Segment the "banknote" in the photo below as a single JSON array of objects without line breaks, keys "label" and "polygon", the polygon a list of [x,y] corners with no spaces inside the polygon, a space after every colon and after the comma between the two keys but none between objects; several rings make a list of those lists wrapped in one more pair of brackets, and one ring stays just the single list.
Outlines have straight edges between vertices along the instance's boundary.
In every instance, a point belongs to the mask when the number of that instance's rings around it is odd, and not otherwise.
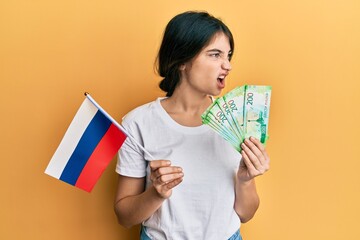
[{"label": "banknote", "polygon": [[245,95],[245,101],[244,106],[245,104],[244,115],[244,129],[246,138],[252,136],[259,139],[262,143],[266,143],[268,136],[268,127],[270,106],[271,90],[271,86],[253,86],[249,85],[251,86],[246,86]]},{"label": "banknote", "polygon": [[271,90],[270,86],[245,85],[243,86],[237,87],[223,96],[215,100],[202,115],[202,122],[208,125],[233,146],[239,153],[241,150],[240,144],[247,138],[251,136],[258,138],[262,143],[266,143],[268,136],[268,126],[270,106]]},{"label": "banknote", "polygon": [[237,87],[222,97],[229,111],[229,115],[231,115],[231,117],[234,127],[237,131],[241,139],[244,139],[245,136],[243,128],[244,118],[244,104],[245,86],[240,86],[242,87]]},{"label": "banknote", "polygon": [[203,123],[208,125],[218,133],[226,140],[235,148],[240,151],[240,140],[236,134],[230,130],[232,128],[230,124],[226,119],[218,105],[215,100],[215,102],[202,114],[202,121]]}]

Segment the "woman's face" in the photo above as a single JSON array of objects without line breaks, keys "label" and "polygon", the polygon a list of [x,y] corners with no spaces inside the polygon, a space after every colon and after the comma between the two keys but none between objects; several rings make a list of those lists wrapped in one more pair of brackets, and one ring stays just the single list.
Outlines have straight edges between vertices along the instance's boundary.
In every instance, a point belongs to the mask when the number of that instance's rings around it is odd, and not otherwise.
[{"label": "woman's face", "polygon": [[209,44],[203,48],[199,54],[195,56],[192,60],[180,67],[181,76],[180,85],[185,86],[195,92],[208,95],[216,96],[220,94],[222,89],[225,87],[225,79],[231,69],[230,58],[232,53],[231,50],[228,37],[223,33],[221,32],[214,35]]}]

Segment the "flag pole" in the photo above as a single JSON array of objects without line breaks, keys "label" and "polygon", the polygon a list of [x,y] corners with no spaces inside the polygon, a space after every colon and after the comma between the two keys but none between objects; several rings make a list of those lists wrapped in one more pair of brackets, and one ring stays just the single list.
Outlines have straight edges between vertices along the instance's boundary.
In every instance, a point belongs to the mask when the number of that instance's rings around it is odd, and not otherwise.
[{"label": "flag pole", "polygon": [[117,127],[128,137],[146,154],[152,159],[150,160],[155,160],[155,158],[133,137],[126,131],[124,127],[123,127],[106,112],[96,101],[92,98],[88,92],[85,92],[84,94],[105,116]]}]

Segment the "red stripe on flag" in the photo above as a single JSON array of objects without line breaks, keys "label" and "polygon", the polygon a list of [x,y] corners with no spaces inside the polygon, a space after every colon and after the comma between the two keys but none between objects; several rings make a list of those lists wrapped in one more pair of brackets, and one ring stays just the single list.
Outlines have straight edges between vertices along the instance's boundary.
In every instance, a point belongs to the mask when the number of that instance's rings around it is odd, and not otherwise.
[{"label": "red stripe on flag", "polygon": [[111,161],[116,153],[120,148],[127,136],[121,131],[113,124],[111,125],[97,146],[88,160],[81,173],[75,185],[75,186],[84,190],[90,192],[105,169]]}]

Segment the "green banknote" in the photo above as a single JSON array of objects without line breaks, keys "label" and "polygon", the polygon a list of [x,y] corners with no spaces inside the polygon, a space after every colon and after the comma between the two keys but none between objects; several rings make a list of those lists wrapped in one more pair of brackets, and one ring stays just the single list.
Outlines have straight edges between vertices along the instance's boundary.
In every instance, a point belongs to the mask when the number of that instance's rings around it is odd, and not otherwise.
[{"label": "green banknote", "polygon": [[215,100],[212,104],[202,115],[202,122],[208,125],[233,146],[237,151],[241,151],[240,144],[247,138],[251,136],[258,138],[264,144],[268,138],[268,126],[270,105],[271,87],[267,86],[245,85],[234,89],[223,96]]},{"label": "green banknote", "polygon": [[232,146],[238,150],[240,150],[240,141],[238,137],[231,130],[231,126],[224,116],[222,111],[216,101],[214,101],[214,102],[202,115],[202,121],[203,123],[208,125],[213,129],[232,145]]},{"label": "green banknote", "polygon": [[252,136],[259,139],[262,143],[266,143],[268,136],[268,132],[269,112],[270,108],[271,88],[270,86],[246,86],[245,95],[245,101],[244,106],[245,104],[244,119],[244,129],[246,138]]},{"label": "green banknote", "polygon": [[244,102],[245,90],[245,86],[241,86],[234,89],[222,97],[229,111],[229,115],[231,115],[231,117],[234,127],[238,133],[238,134],[242,140],[242,142],[245,136],[243,128],[244,118]]}]

